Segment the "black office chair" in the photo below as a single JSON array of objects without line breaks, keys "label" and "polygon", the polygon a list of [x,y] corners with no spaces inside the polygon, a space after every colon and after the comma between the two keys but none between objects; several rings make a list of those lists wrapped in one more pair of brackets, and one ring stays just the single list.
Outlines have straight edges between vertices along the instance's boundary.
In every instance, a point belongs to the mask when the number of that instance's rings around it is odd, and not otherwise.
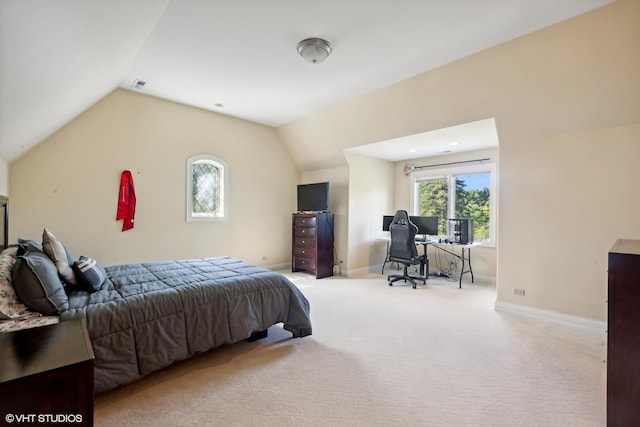
[{"label": "black office chair", "polygon": [[[389,249],[389,260],[403,264],[403,275],[388,275],[388,286],[392,286],[393,282],[401,280],[412,283],[414,290],[416,287],[416,280],[421,281],[425,284],[427,278],[425,268],[427,261],[427,254],[419,255],[415,242],[415,238],[418,228],[410,220],[407,212],[403,210],[398,210],[395,214],[393,219],[389,227],[391,237],[391,241]],[[420,264],[420,276],[408,274],[408,266]]]}]

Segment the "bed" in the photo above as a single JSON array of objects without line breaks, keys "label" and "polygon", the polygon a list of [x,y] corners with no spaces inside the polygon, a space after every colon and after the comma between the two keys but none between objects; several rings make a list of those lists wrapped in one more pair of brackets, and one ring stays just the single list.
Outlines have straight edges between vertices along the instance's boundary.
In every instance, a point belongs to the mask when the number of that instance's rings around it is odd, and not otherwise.
[{"label": "bed", "polygon": [[[103,268],[94,262],[92,272],[105,275],[99,287],[92,288],[66,286],[61,295],[57,290],[45,297],[46,302],[53,302],[55,314],[47,306],[39,311],[27,306],[15,307],[21,304],[20,291],[24,277],[16,272],[25,262],[25,258],[9,248],[0,254],[0,279],[7,280],[7,265],[13,255],[15,264],[10,268],[17,299],[14,305],[14,318],[0,320],[0,330],[5,331],[81,318],[85,318],[95,356],[95,392],[99,393],[132,382],[173,363],[222,345],[265,336],[269,327],[280,324],[297,339],[312,334],[309,302],[299,289],[283,275],[230,257],[219,257],[121,265]],[[6,308],[7,294],[1,297]]]}]

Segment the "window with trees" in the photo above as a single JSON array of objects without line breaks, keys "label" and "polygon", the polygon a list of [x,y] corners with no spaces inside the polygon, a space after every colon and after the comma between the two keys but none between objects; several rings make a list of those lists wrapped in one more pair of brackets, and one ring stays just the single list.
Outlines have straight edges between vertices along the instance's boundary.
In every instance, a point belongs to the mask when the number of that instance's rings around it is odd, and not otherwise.
[{"label": "window with trees", "polygon": [[448,229],[450,218],[473,218],[474,240],[486,242],[494,242],[495,194],[495,175],[493,165],[479,165],[479,167],[465,167],[464,169],[431,171],[416,173],[414,177],[414,214],[424,216],[437,216],[439,220],[439,235],[448,237],[451,233]]},{"label": "window with trees", "polygon": [[227,206],[226,199],[227,167],[223,161],[212,156],[206,155],[200,155],[188,159],[187,164],[187,221],[213,221],[226,219],[227,215]]}]

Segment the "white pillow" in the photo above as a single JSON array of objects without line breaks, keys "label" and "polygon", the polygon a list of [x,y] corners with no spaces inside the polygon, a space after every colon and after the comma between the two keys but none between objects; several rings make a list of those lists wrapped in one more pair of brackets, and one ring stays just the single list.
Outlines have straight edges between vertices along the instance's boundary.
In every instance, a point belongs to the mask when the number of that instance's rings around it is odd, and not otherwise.
[{"label": "white pillow", "polygon": [[73,265],[73,259],[68,251],[61,241],[57,238],[45,228],[43,232],[42,245],[44,251],[47,255],[54,263],[60,277],[67,283],[73,285],[77,285],[77,280],[74,272],[71,266]]}]

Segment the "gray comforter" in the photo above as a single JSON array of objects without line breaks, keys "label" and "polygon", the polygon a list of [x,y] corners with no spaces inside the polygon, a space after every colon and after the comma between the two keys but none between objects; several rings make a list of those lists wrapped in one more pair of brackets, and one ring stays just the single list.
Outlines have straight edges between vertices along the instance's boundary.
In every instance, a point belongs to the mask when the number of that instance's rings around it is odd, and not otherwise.
[{"label": "gray comforter", "polygon": [[303,337],[312,333],[308,301],[295,285],[281,274],[228,257],[211,258],[123,265],[106,268],[108,279],[98,292],[73,291],[69,296],[69,309],[61,314],[61,320],[85,318],[95,354],[95,393],[135,381],[148,374],[178,361],[220,345],[237,342],[248,338],[253,332],[265,330],[278,322],[295,337]]}]

